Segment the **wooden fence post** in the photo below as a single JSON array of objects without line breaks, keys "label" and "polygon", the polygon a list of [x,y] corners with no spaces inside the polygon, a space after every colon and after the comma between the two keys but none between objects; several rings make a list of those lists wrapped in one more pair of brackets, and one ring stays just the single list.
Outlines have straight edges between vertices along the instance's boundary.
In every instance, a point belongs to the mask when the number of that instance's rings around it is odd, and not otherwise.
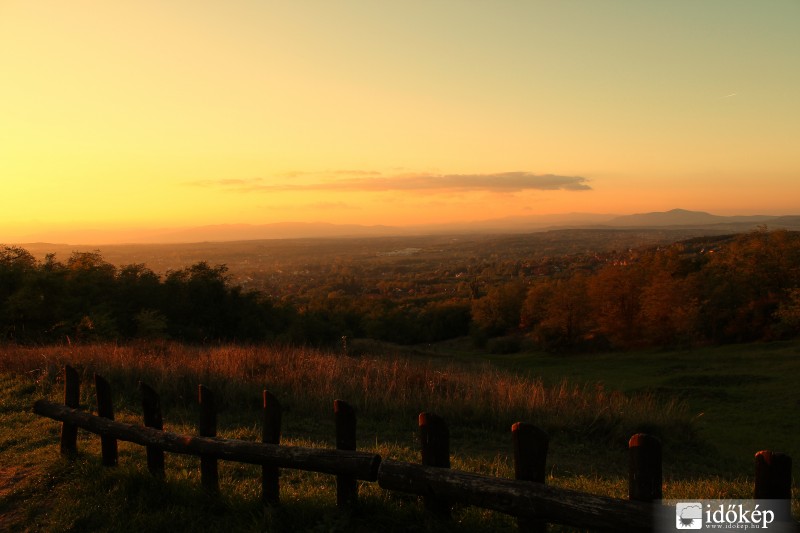
[{"label": "wooden fence post", "polygon": [[[418,417],[419,432],[421,445],[422,465],[444,468],[450,468],[449,437],[449,430],[443,418],[433,413],[421,412]],[[425,497],[424,502],[426,509],[433,514],[441,518],[450,518],[450,503],[446,498],[439,496],[434,497]]]},{"label": "wooden fence post", "polygon": [[662,499],[662,449],[660,440],[652,435],[639,433],[632,436],[629,441],[629,499],[644,502],[649,502]]},{"label": "wooden fence post", "polygon": [[[148,385],[140,381],[138,386],[141,393],[144,423],[146,427],[154,428],[159,430],[163,430],[163,420],[160,403],[159,395]],[[164,452],[161,448],[154,446],[147,446],[146,449],[148,470],[155,476],[162,477],[165,475],[165,457]]]},{"label": "wooden fence post", "polygon": [[768,499],[785,500],[786,504],[774,509],[776,513],[775,520],[784,522],[792,520],[791,510],[792,486],[792,462],[791,457],[783,453],[766,450],[755,453],[755,472],[754,499]]},{"label": "wooden fence post", "polygon": [[[546,469],[546,460],[549,443],[549,437],[543,430],[531,424],[518,422],[512,425],[512,434],[514,461],[515,479],[545,483]],[[518,518],[518,527],[520,531],[540,533],[546,531],[547,526],[545,521],[526,518]]]},{"label": "wooden fence post", "polygon": [[[282,414],[282,406],[275,396],[267,390],[263,390],[263,419],[262,442],[278,445],[280,442]],[[279,504],[280,498],[279,494],[280,490],[279,479],[280,473],[277,467],[266,465],[262,465],[262,500],[265,505],[275,505]]]},{"label": "wooden fence post", "polygon": [[[95,373],[94,375],[97,401],[97,406],[98,416],[114,421],[114,414],[112,394],[111,388],[108,382],[101,376]],[[109,436],[101,435],[102,466],[116,466],[118,459],[117,439]]]},{"label": "wooden fence post", "polygon": [[[199,435],[205,437],[216,437],[217,431],[217,425],[215,399],[212,391],[202,384],[198,386],[198,396],[200,408]],[[211,493],[219,493],[218,461],[214,457],[205,455],[200,455],[200,464],[201,482],[204,488]]]},{"label": "wooden fence post", "polygon": [[[336,399],[334,402],[334,411],[336,435],[336,448],[340,450],[345,450],[356,451],[356,420],[355,409],[345,401]],[[340,510],[351,509],[357,504],[358,496],[358,487],[357,480],[351,476],[339,475],[337,478],[337,505]]]},{"label": "wooden fence post", "polygon": [[[75,409],[79,408],[80,392],[80,378],[76,370],[68,365],[64,365],[64,402],[66,406]],[[62,424],[60,442],[60,454],[67,456],[73,456],[77,451],[77,425],[65,422]]]}]

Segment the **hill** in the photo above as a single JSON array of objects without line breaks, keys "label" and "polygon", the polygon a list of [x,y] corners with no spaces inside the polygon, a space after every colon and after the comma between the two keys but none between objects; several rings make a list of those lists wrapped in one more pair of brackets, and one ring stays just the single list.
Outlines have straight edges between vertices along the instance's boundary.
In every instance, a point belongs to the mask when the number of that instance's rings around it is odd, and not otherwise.
[{"label": "hill", "polygon": [[699,211],[691,211],[680,209],[675,209],[665,212],[654,212],[616,217],[606,224],[613,227],[653,227],[676,226],[715,226],[721,224],[743,224],[752,226],[774,222],[781,217],[760,215],[748,216],[721,216]]}]

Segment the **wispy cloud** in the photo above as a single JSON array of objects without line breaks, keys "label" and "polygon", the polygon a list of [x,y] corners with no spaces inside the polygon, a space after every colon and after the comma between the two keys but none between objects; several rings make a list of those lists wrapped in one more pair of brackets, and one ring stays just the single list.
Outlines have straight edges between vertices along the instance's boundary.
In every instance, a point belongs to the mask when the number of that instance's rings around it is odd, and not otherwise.
[{"label": "wispy cloud", "polygon": [[216,187],[234,191],[247,192],[331,191],[354,192],[411,191],[470,191],[515,192],[530,190],[549,190],[582,191],[591,190],[587,178],[578,176],[565,176],[550,174],[537,174],[522,171],[487,174],[435,174],[427,173],[384,175],[378,172],[349,170],[319,173],[313,172],[292,172],[278,176],[274,179],[257,178],[245,179],[204,180],[186,183],[188,185],[206,187]]}]

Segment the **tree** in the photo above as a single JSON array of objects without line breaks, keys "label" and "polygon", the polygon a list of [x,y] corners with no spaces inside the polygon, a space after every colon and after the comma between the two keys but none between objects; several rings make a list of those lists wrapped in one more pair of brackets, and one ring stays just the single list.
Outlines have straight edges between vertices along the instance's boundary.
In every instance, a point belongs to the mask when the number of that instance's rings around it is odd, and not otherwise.
[{"label": "tree", "polygon": [[520,316],[520,327],[525,331],[532,331],[548,318],[548,310],[551,299],[553,299],[557,283],[555,280],[545,279],[537,282],[530,287],[522,304]]},{"label": "tree", "polygon": [[36,266],[36,260],[30,253],[21,248],[4,246],[0,250],[0,338],[16,337],[17,327],[20,323],[20,306],[12,302],[12,297],[20,293],[27,282],[35,274]]},{"label": "tree", "polygon": [[790,294],[787,290],[800,285],[800,234],[787,232],[782,230],[771,232],[763,229],[737,236],[729,245],[713,254],[700,274],[702,278],[702,289],[700,322],[706,335],[712,342],[744,342],[771,338],[780,335],[777,312],[788,300]]},{"label": "tree", "polygon": [[621,348],[630,347],[640,340],[640,332],[637,324],[640,314],[640,297],[645,281],[645,271],[639,263],[630,264],[612,264],[605,267],[595,275],[590,278],[587,288],[588,297],[594,314],[598,332],[603,335],[615,346]]},{"label": "tree", "polygon": [[63,316],[76,338],[83,340],[112,339],[118,335],[117,324],[114,314],[114,306],[113,299],[116,287],[116,267],[103,259],[98,250],[94,252],[74,252],[68,260],[64,271]]},{"label": "tree", "polygon": [[192,341],[218,340],[224,338],[226,332],[231,330],[231,316],[229,302],[229,294],[226,286],[227,278],[227,268],[224,264],[211,267],[207,262],[202,261],[184,269],[168,272],[165,281],[166,301],[164,307],[169,325],[169,332],[171,336]]},{"label": "tree", "polygon": [[422,335],[421,341],[428,342],[435,342],[468,335],[471,321],[471,311],[468,301],[449,300],[441,302],[434,301],[427,304],[417,317],[418,329]]},{"label": "tree", "polygon": [[490,336],[495,336],[518,331],[520,326],[520,316],[523,302],[527,292],[524,284],[520,279],[497,286],[491,287],[483,298],[473,300],[471,313],[474,325]]},{"label": "tree", "polygon": [[587,290],[587,276],[582,273],[577,273],[572,276],[537,284],[529,291],[524,305],[523,324],[531,330],[531,336],[546,350],[558,352],[579,349],[586,346],[591,328],[591,310],[588,305]]},{"label": "tree", "polygon": [[690,342],[696,337],[696,325],[700,308],[693,283],[694,277],[680,278],[665,270],[660,270],[652,274],[647,285],[643,288],[640,300],[641,311],[641,326],[640,330],[646,342],[664,346],[672,346]]},{"label": "tree", "polygon": [[158,275],[143,264],[132,264],[121,267],[117,272],[114,302],[114,309],[121,335],[127,338],[142,336],[149,338],[163,336],[167,326],[166,316],[159,309],[163,309],[164,303],[163,285]]},{"label": "tree", "polygon": [[800,288],[796,287],[787,290],[787,300],[781,304],[779,309],[776,315],[787,332],[791,337],[800,334]]}]

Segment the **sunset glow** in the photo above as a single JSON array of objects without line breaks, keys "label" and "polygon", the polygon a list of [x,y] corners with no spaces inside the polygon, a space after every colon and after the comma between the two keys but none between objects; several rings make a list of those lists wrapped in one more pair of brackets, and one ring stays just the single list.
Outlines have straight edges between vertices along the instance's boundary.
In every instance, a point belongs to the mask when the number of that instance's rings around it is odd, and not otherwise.
[{"label": "sunset glow", "polygon": [[6,0],[0,4],[0,243],[45,240],[59,229],[119,229],[135,240],[130,230],[222,224],[260,224],[290,221],[399,225],[571,212],[628,213],[686,208],[722,214],[800,214],[800,40],[797,36],[800,3],[792,0],[769,2],[483,2],[293,2],[207,1],[73,2]]}]

